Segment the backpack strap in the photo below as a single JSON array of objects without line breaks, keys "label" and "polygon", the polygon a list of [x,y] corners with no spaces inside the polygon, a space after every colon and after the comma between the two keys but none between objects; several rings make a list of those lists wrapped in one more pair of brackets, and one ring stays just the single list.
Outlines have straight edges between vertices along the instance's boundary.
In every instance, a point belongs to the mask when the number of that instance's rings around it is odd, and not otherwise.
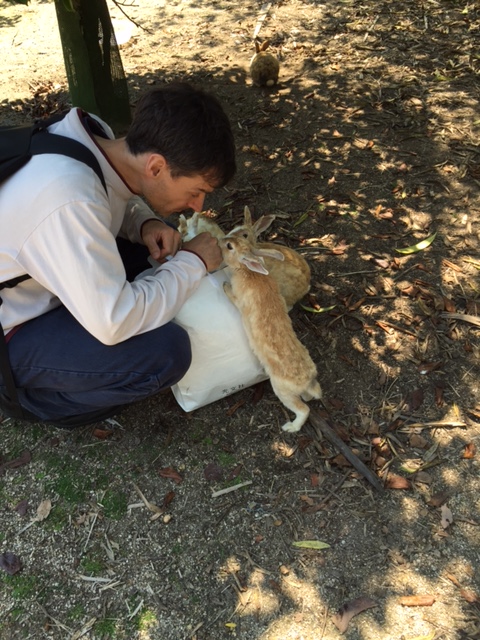
[{"label": "backpack strap", "polygon": [[[6,288],[12,288],[16,286],[18,284],[32,277],[27,274],[26,274],[0,283],[0,290]],[[0,306],[2,302],[2,301],[0,296]]]},{"label": "backpack strap", "polygon": [[31,138],[30,151],[30,156],[44,154],[57,154],[67,156],[84,163],[94,171],[100,180],[106,192],[107,191],[106,182],[98,161],[94,154],[83,144],[71,138],[57,134],[52,134],[42,128],[34,131]]},{"label": "backpack strap", "polygon": [[[56,154],[63,155],[84,163],[92,169],[100,180],[107,193],[107,189],[105,179],[99,163],[93,152],[83,144],[71,138],[57,134],[50,134],[47,127],[63,119],[66,114],[61,114],[42,121],[37,122],[34,126],[28,125],[2,129],[0,137],[0,156],[6,158],[7,154],[5,150],[9,153],[15,148],[14,156],[2,162],[0,169],[0,182],[14,173],[27,163],[34,155],[49,154]],[[11,288],[30,277],[26,275],[0,283],[0,290],[4,288]]]}]

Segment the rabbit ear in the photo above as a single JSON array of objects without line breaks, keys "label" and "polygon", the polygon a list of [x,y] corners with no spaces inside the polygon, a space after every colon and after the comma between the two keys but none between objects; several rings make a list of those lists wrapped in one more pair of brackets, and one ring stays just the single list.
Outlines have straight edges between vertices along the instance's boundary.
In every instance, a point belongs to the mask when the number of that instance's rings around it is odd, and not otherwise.
[{"label": "rabbit ear", "polygon": [[255,248],[253,251],[254,255],[273,258],[280,261],[284,261],[285,257],[281,251],[275,249],[265,248]]},{"label": "rabbit ear", "polygon": [[264,231],[272,224],[276,216],[272,214],[273,215],[268,215],[262,216],[257,220],[253,226],[253,231],[256,237],[260,235]]},{"label": "rabbit ear", "polygon": [[255,259],[254,254],[248,254],[250,255],[245,255],[240,258],[240,262],[246,266],[249,270],[263,274],[268,276],[268,271],[260,260]]},{"label": "rabbit ear", "polygon": [[180,213],[179,220],[178,229],[181,235],[184,236],[187,232],[188,228],[187,221],[184,215]]},{"label": "rabbit ear", "polygon": [[250,210],[248,206],[245,206],[244,209],[244,224],[250,226],[252,225],[252,219]]}]

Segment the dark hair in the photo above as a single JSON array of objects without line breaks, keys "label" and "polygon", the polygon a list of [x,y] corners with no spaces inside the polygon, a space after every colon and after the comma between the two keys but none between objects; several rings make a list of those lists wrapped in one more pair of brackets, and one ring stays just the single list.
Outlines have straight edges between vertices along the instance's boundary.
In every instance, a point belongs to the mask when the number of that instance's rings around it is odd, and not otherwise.
[{"label": "dark hair", "polygon": [[153,89],[142,96],[137,104],[132,123],[126,137],[126,142],[131,153],[135,155],[143,153],[157,153],[164,156],[174,177],[200,174],[215,187],[224,185],[234,176],[236,169],[234,138],[229,120],[217,98],[186,83],[173,83],[164,87]]}]

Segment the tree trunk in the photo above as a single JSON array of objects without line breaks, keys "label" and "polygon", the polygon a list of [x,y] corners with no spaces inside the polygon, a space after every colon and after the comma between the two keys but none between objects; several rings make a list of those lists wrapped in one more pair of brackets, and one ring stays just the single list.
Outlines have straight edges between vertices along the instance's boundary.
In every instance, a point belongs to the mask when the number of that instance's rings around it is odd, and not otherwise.
[{"label": "tree trunk", "polygon": [[107,5],[105,0],[72,0],[70,9],[68,0],[55,0],[57,16],[70,94],[73,105],[100,116],[104,120],[117,132],[124,132],[131,120],[131,115],[127,84]]}]

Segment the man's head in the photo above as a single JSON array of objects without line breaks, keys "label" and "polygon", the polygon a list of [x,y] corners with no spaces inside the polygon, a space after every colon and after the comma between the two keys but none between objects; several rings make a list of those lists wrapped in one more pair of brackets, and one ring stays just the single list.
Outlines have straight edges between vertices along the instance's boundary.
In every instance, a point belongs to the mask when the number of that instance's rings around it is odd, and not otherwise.
[{"label": "man's head", "polygon": [[132,124],[126,137],[126,143],[129,150],[133,155],[148,154],[153,155],[154,172],[164,160],[172,181],[200,178],[203,184],[199,185],[203,194],[225,184],[232,178],[236,170],[234,138],[229,121],[218,100],[212,95],[184,83],[177,83],[154,89],[144,95],[138,102]]}]

